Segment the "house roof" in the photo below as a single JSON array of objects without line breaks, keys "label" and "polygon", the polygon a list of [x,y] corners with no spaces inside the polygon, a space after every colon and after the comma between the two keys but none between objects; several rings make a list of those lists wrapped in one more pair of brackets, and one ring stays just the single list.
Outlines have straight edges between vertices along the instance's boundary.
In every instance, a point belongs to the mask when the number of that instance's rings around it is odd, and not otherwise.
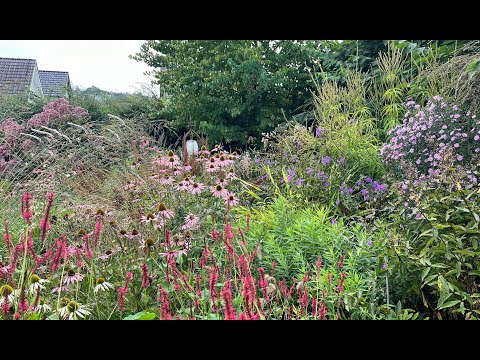
[{"label": "house roof", "polygon": [[68,72],[39,70],[39,75],[44,95],[49,96],[55,96],[60,97],[65,95],[66,89],[70,86],[69,74]]},{"label": "house roof", "polygon": [[36,60],[30,59],[8,58],[0,58],[0,93],[7,94],[21,94],[31,87],[30,86],[36,65]]}]

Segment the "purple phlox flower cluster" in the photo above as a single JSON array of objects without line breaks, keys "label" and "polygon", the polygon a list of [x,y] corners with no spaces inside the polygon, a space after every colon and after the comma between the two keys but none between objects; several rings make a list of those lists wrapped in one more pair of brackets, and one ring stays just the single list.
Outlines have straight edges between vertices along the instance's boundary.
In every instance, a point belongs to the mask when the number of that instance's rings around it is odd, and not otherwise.
[{"label": "purple phlox flower cluster", "polygon": [[327,165],[331,162],[331,158],[328,156],[326,156],[322,158],[321,161],[322,165],[326,166]]}]

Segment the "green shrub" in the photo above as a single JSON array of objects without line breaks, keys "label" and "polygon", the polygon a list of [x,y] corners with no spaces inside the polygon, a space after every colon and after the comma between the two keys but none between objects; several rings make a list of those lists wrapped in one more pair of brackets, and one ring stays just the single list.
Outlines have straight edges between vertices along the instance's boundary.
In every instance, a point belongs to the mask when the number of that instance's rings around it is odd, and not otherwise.
[{"label": "green shrub", "polygon": [[478,186],[462,182],[453,173],[441,175],[436,184],[424,182],[417,185],[415,193],[400,193],[390,206],[395,210],[392,215],[392,225],[390,229],[388,253],[389,265],[396,294],[403,302],[432,315],[448,318],[476,318],[480,312],[478,284],[480,276],[479,248],[480,234],[480,219],[479,190]]}]

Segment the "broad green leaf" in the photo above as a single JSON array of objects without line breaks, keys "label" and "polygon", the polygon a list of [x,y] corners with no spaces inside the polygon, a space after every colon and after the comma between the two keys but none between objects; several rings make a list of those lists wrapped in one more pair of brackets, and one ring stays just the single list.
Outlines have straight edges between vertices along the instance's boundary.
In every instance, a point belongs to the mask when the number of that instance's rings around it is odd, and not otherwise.
[{"label": "broad green leaf", "polygon": [[153,313],[152,313],[144,311],[131,315],[130,315],[124,318],[123,320],[152,320],[156,318],[156,315]]},{"label": "broad green leaf", "polygon": [[449,301],[445,303],[441,306],[437,308],[439,310],[447,308],[449,308],[456,305],[462,301],[460,300],[451,300],[453,301]]}]

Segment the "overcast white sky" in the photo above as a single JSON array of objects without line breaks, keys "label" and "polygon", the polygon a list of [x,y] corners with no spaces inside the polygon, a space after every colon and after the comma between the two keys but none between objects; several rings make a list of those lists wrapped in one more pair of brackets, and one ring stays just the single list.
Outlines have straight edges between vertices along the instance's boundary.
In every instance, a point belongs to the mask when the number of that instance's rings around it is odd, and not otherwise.
[{"label": "overcast white sky", "polygon": [[144,63],[133,60],[127,56],[137,53],[144,40],[0,40],[0,57],[10,57],[36,59],[39,70],[47,70],[68,71],[72,85],[84,88],[95,86],[104,90],[131,93],[140,88],[142,84],[149,84],[151,78],[142,74],[150,68]]}]

